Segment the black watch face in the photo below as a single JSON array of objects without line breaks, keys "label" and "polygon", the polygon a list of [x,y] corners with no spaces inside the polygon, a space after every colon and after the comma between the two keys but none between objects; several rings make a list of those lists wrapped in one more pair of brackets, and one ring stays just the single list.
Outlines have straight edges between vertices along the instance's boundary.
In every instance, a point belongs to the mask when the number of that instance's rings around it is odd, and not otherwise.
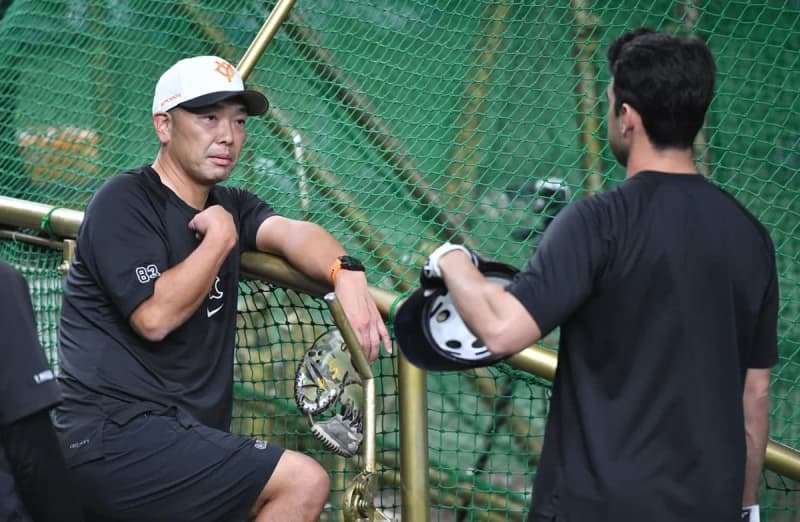
[{"label": "black watch face", "polygon": [[365,271],[364,265],[360,261],[353,257],[349,256],[342,256],[339,258],[341,262],[341,268],[348,270],[359,271]]}]

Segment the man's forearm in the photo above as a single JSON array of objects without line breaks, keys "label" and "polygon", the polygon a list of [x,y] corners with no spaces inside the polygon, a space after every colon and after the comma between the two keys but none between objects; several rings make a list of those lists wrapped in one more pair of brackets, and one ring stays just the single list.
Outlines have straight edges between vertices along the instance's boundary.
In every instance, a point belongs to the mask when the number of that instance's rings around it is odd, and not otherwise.
[{"label": "man's forearm", "polygon": [[295,268],[301,272],[319,281],[328,282],[330,270],[337,257],[346,254],[344,247],[328,232],[322,227],[312,222],[293,220],[279,216],[274,216],[265,221],[259,229],[257,243],[259,250],[276,254],[284,258]]},{"label": "man's forearm", "polygon": [[213,237],[206,237],[192,254],[182,262],[166,271],[156,280],[154,294],[139,306],[132,315],[131,322],[137,333],[152,341],[160,340],[189,319],[205,300],[225,259],[229,255],[230,249],[216,243]]},{"label": "man's forearm", "polygon": [[[330,270],[337,258],[346,254],[345,249],[334,237],[321,227],[312,223],[303,223],[307,226],[300,226],[297,235],[288,243],[286,258],[290,264],[302,272],[320,281],[329,282]],[[308,255],[311,251],[315,255]]]},{"label": "man's forearm", "polygon": [[492,337],[492,327],[500,320],[496,308],[492,304],[486,289],[486,285],[495,286],[484,278],[465,253],[455,251],[443,257],[440,261],[445,282],[451,298],[462,319],[479,338],[486,339]]},{"label": "man's forearm", "polygon": [[766,448],[768,440],[769,418],[769,369],[750,369],[747,374],[743,399],[747,456],[746,461],[744,487],[742,497],[742,506],[757,504],[757,493],[765,458]]},{"label": "man's forearm", "polygon": [[538,325],[517,299],[507,292],[500,284],[487,280],[464,252],[453,252],[442,257],[439,262],[451,298],[462,319],[474,334],[480,338],[491,352],[500,355],[509,355],[517,352],[539,339],[541,334]]}]

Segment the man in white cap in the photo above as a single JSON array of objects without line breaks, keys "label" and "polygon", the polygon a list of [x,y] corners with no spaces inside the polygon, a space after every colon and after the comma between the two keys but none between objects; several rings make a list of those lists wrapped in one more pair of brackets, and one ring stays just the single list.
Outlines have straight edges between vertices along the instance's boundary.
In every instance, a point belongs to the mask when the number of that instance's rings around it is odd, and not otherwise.
[{"label": "man in white cap", "polygon": [[163,74],[155,89],[152,119],[161,147],[154,163],[116,175],[99,189],[88,206],[77,239],[77,253],[65,282],[60,332],[60,380],[64,401],[56,413],[56,425],[90,520],[141,521],[206,521],[249,520],[290,522],[317,520],[329,494],[329,477],[314,459],[263,441],[231,434],[233,368],[240,253],[251,249],[277,254],[308,276],[331,283],[370,361],[375,361],[381,343],[390,350],[389,334],[369,293],[363,265],[347,255],[343,247],[319,225],[282,217],[250,192],[217,184],[227,179],[237,163],[246,135],[246,117],[265,113],[268,99],[258,92],[246,89],[238,72],[229,62],[215,56],[200,56],[179,61]]}]

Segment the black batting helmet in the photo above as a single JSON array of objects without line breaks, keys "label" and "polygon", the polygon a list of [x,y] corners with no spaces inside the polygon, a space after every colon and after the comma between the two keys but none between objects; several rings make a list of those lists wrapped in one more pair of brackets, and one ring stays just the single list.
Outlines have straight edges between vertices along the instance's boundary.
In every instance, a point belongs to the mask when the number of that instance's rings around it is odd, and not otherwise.
[{"label": "black batting helmet", "polygon": [[[442,286],[438,288],[420,288],[413,292],[400,307],[394,319],[394,331],[401,353],[415,366],[428,371],[453,371],[488,366],[508,357],[494,354],[488,350],[484,343],[468,328],[459,315],[446,288]],[[480,260],[478,268],[486,278],[505,285],[511,281],[518,270],[512,266],[497,262]]]}]

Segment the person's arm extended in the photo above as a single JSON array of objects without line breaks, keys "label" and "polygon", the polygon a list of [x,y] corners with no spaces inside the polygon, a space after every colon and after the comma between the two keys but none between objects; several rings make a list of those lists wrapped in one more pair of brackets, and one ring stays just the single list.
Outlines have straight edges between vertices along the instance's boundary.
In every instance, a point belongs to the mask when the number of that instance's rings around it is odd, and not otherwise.
[{"label": "person's arm extended", "polygon": [[220,206],[212,206],[196,215],[188,226],[202,238],[198,246],[185,260],[162,273],[155,283],[153,295],[138,305],[130,317],[130,323],[137,333],[150,341],[156,342],[161,340],[187,320],[206,299],[220,268],[231,250],[236,244],[238,238],[233,219],[227,211]]},{"label": "person's arm extended", "polygon": [[[299,271],[317,280],[329,283],[330,271],[338,257],[346,254],[344,248],[332,235],[319,225],[311,222],[295,220],[275,215],[265,220],[258,229],[256,243],[258,250],[274,254],[282,257]],[[380,345],[382,342],[387,352],[391,352],[391,341],[387,330],[369,290],[365,272],[340,270],[335,278],[334,289],[344,311],[370,362],[374,361],[378,355]]]},{"label": "person's arm extended", "polygon": [[440,258],[439,263],[444,280],[451,297],[462,319],[476,336],[480,338],[492,353],[500,355],[509,355],[521,351],[540,339],[542,333],[537,323],[517,298],[505,290],[502,285],[486,280],[464,251],[453,250]]},{"label": "person's arm extended", "polygon": [[528,347],[566,320],[590,295],[597,281],[602,280],[609,259],[606,220],[608,200],[600,197],[583,199],[569,205],[555,217],[526,265],[505,288],[486,279],[476,267],[479,263],[469,257],[468,251],[459,245],[444,244],[431,253],[426,264],[434,276],[443,278],[455,306],[464,322],[484,343],[492,353],[500,355],[514,354]]},{"label": "person's arm extended", "polygon": [[84,520],[78,498],[69,479],[65,461],[47,411],[43,410],[0,428],[0,438],[12,471],[16,487],[25,508],[35,522],[44,522],[67,521],[80,522]]},{"label": "person's arm extended", "polygon": [[742,500],[742,506],[748,506],[756,504],[757,493],[765,457],[768,438],[769,416],[769,395],[770,369],[761,369],[749,368],[746,374],[743,397],[743,402],[747,455],[746,459],[745,478]]},{"label": "person's arm extended", "polygon": [[264,221],[258,229],[256,243],[258,250],[274,254],[283,257],[294,267],[305,274],[319,281],[329,282],[329,271],[336,258],[346,254],[345,249],[335,238],[322,227],[312,222],[295,220],[278,215],[274,215]]}]

